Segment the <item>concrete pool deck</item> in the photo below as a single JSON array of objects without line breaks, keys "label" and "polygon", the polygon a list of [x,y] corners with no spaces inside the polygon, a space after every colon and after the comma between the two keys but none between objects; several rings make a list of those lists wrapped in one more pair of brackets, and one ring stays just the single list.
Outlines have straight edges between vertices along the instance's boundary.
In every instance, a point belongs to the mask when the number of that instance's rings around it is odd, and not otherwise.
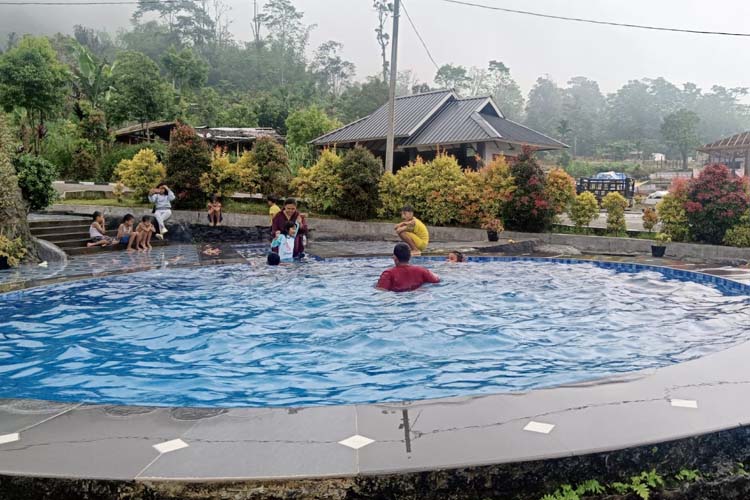
[{"label": "concrete pool deck", "polygon": [[[303,408],[227,409],[133,407],[57,403],[28,400],[0,400],[0,492],[7,498],[68,498],[85,489],[90,498],[208,498],[221,494],[231,498],[399,498],[394,492],[423,487],[454,498],[516,498],[508,488],[520,481],[540,498],[556,476],[573,481],[571,466],[587,455],[595,464],[602,455],[616,461],[618,450],[634,450],[653,445],[724,431],[743,432],[750,423],[749,372],[750,342],[685,363],[585,383],[526,392],[398,403]],[[98,255],[72,259],[65,269],[42,269],[30,280],[24,270],[14,275],[19,289],[48,282],[174,266],[202,266],[197,245],[173,245],[138,257]],[[660,259],[611,257],[602,260],[666,266],[724,277],[750,285],[750,268],[705,265]],[[343,254],[388,255],[392,242],[333,242],[328,246],[315,242],[321,254],[337,250]],[[642,453],[636,465],[642,471],[663,460],[662,452]],[[547,461],[562,472],[549,472],[543,481],[538,472]],[[237,246],[238,253],[252,256],[256,246]],[[694,451],[696,457],[716,452],[710,449]],[[666,453],[679,444],[658,446]],[[40,478],[65,478],[62,482]]]}]

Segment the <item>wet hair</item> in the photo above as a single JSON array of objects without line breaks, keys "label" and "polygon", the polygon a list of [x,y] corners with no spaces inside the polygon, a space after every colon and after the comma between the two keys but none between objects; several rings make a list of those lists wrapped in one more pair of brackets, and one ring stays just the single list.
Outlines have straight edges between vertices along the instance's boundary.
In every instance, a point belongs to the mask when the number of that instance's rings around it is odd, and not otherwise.
[{"label": "wet hair", "polygon": [[270,266],[278,266],[280,263],[280,256],[277,254],[272,252],[268,254],[267,259],[267,264]]},{"label": "wet hair", "polygon": [[394,246],[393,254],[400,263],[408,263],[411,257],[411,251],[409,246],[405,243],[399,243]]},{"label": "wet hair", "polygon": [[464,256],[462,252],[458,251],[453,251],[449,253],[456,254],[457,262],[464,262]]},{"label": "wet hair", "polygon": [[127,222],[134,219],[134,216],[131,214],[126,214],[122,219],[122,223],[126,223]]},{"label": "wet hair", "polygon": [[142,222],[150,222],[151,218],[152,217],[148,215],[144,215],[141,219]]},{"label": "wet hair", "polygon": [[296,208],[297,203],[295,199],[293,198],[287,198],[284,203],[284,206],[290,205],[294,205]]},{"label": "wet hair", "polygon": [[283,233],[286,235],[288,235],[290,230],[291,229],[296,227],[296,223],[292,222],[286,222],[285,224]]},{"label": "wet hair", "polygon": [[405,205],[401,210],[401,213],[407,212],[414,213],[414,211],[413,207],[409,205]]},{"label": "wet hair", "polygon": [[92,220],[94,220],[95,221],[98,217],[102,215],[103,214],[99,211],[95,211],[92,215]]}]

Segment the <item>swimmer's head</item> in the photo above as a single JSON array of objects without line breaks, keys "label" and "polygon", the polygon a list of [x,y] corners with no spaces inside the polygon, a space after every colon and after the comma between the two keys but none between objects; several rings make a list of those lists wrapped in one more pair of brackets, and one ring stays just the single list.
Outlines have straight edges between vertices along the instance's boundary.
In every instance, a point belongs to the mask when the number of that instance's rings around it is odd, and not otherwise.
[{"label": "swimmer's head", "polygon": [[272,252],[268,254],[267,259],[267,264],[270,266],[278,266],[280,263],[280,256],[277,254]]},{"label": "swimmer's head", "polygon": [[458,251],[453,251],[448,254],[447,261],[453,263],[459,263],[464,262],[464,256],[462,252]]},{"label": "swimmer's head", "polygon": [[405,243],[397,243],[394,248],[393,254],[396,264],[406,264],[410,261],[411,255],[411,251],[409,246]]}]

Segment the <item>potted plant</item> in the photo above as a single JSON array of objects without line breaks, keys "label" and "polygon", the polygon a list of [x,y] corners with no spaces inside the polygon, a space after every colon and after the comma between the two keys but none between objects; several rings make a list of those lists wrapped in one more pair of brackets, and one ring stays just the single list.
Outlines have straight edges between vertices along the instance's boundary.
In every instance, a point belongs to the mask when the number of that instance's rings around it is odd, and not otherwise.
[{"label": "potted plant", "polygon": [[7,269],[11,267],[15,267],[19,265],[21,260],[26,254],[26,250],[20,237],[19,238],[11,239],[0,233],[0,269]]},{"label": "potted plant", "polygon": [[666,244],[671,242],[671,236],[666,233],[660,232],[655,235],[654,239],[656,244],[652,244],[651,248],[653,257],[663,257],[665,253],[666,249]]},{"label": "potted plant", "polygon": [[488,240],[491,241],[499,241],[499,233],[503,231],[504,227],[502,221],[497,218],[488,218],[484,220],[480,228],[487,230]]}]

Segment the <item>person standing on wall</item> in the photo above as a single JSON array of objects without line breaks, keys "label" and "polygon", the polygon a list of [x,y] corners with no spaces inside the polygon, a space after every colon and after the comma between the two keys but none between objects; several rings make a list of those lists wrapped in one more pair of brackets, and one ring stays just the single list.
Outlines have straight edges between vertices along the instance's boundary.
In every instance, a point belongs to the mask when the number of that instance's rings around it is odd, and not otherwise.
[{"label": "person standing on wall", "polygon": [[272,238],[276,237],[277,232],[286,233],[285,229],[288,222],[295,223],[299,222],[299,229],[296,233],[293,254],[294,258],[299,258],[304,256],[305,243],[307,232],[308,234],[307,218],[306,214],[301,213],[297,211],[297,202],[292,198],[288,198],[284,203],[283,209],[273,217],[271,232]]},{"label": "person standing on wall", "polygon": [[155,205],[153,212],[154,217],[157,221],[159,231],[156,235],[157,238],[162,239],[164,234],[168,232],[164,222],[172,216],[171,207],[171,202],[175,200],[175,195],[165,184],[161,184],[156,188],[149,190],[149,201]]}]

